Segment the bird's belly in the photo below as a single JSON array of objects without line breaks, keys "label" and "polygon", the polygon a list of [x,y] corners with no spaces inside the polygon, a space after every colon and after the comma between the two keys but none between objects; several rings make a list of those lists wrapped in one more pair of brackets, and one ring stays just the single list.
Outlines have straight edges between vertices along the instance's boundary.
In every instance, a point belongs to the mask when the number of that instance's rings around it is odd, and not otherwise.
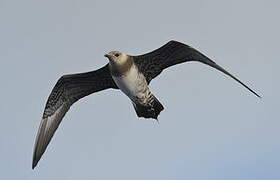
[{"label": "bird's belly", "polygon": [[141,74],[140,74],[135,70],[131,70],[131,71],[126,74],[127,75],[116,77],[117,76],[113,76],[113,79],[117,85],[128,97],[132,99],[132,100],[141,98],[145,96],[148,92],[149,91],[145,77]]}]

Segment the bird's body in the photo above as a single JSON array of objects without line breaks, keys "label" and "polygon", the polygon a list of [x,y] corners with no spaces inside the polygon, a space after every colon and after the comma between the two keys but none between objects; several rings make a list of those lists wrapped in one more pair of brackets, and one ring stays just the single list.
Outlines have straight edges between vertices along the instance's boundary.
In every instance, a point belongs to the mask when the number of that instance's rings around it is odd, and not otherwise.
[{"label": "bird's body", "polygon": [[112,75],[112,77],[114,81],[121,91],[125,93],[131,100],[135,100],[136,99],[141,98],[141,99],[147,96],[149,92],[149,89],[145,78],[143,74],[138,71],[137,67],[133,64],[130,69],[126,73],[119,76],[116,76]]},{"label": "bird's body", "polygon": [[[143,73],[140,72],[137,66],[133,61],[133,57],[119,52],[114,52],[120,54],[118,60],[123,63],[114,63],[113,57],[113,53],[112,55],[107,54],[107,56],[110,60],[109,64],[109,68],[113,79],[116,84],[120,90],[130,98],[132,102],[138,116],[143,117],[149,118],[150,117],[156,119],[159,114],[163,109],[163,107],[150,91],[147,81]],[[159,103],[158,109],[154,109],[157,107],[152,105],[155,103]]]},{"label": "bird's body", "polygon": [[129,97],[133,102],[138,101],[142,103],[145,103],[147,100],[150,93],[150,91],[148,87],[148,85],[145,78],[143,74],[139,72],[135,65],[134,64],[126,74],[120,76],[116,76],[112,75],[112,77],[114,81],[121,91]]},{"label": "bird's body", "polygon": [[93,93],[107,89],[119,89],[131,99],[135,110],[138,117],[150,118],[157,119],[159,114],[164,108],[157,98],[152,94],[148,86],[152,80],[156,77],[165,69],[171,66],[182,63],[192,61],[197,61],[210,66],[220,71],[234,79],[258,97],[260,96],[234,76],[210,59],[195,49],[185,44],[175,41],[171,41],[161,47],[149,53],[137,56],[132,56],[116,51],[112,51],[105,55],[109,60],[109,63],[97,70],[78,74],[65,75],[60,78],[53,89],[47,101],[43,115],[36,138],[34,149],[32,168],[36,166],[41,157],[45,151],[49,143],[65,114],[70,109],[71,105],[80,99]]}]

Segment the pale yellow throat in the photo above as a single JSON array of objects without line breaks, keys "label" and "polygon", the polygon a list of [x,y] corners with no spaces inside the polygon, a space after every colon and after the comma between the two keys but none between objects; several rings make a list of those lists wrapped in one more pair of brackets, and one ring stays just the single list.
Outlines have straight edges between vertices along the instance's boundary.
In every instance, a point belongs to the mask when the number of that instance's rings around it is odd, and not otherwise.
[{"label": "pale yellow throat", "polygon": [[114,76],[123,76],[127,74],[130,70],[133,64],[133,59],[132,57],[127,55],[123,55],[121,58],[116,61],[111,61],[109,62],[110,66],[111,74]]}]

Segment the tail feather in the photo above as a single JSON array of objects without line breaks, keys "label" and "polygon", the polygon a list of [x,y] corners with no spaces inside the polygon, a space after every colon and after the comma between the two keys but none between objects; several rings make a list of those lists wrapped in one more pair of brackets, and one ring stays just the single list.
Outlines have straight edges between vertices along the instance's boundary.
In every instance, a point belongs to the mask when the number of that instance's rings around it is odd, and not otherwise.
[{"label": "tail feather", "polygon": [[160,113],[164,108],[162,104],[159,101],[153,94],[152,96],[149,103],[147,104],[133,103],[136,113],[138,117],[150,118],[157,119]]}]

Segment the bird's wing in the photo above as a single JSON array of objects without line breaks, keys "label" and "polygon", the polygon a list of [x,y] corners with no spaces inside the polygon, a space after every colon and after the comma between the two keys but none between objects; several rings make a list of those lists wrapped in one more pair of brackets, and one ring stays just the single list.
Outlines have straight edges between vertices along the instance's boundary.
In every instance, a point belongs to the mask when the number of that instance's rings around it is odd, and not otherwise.
[{"label": "bird's wing", "polygon": [[195,49],[185,44],[175,41],[171,41],[159,48],[149,53],[137,56],[132,56],[136,65],[137,65],[139,71],[143,73],[148,83],[162,72],[164,69],[177,64],[186,62],[191,61],[198,61],[202,63],[206,64],[224,73],[234,79],[254,94],[259,97],[261,97],[257,93],[250,88],[238,79],[223,68],[207,57]]},{"label": "bird's wing", "polygon": [[110,88],[118,88],[114,82],[109,71],[108,63],[107,65],[95,71],[77,74],[67,75],[62,76],[58,81],[50,94],[46,104],[42,119],[40,124],[35,143],[33,156],[32,169],[36,166],[41,157],[45,151],[50,141],[64,116],[69,109],[72,104],[82,98],[95,92]]}]

